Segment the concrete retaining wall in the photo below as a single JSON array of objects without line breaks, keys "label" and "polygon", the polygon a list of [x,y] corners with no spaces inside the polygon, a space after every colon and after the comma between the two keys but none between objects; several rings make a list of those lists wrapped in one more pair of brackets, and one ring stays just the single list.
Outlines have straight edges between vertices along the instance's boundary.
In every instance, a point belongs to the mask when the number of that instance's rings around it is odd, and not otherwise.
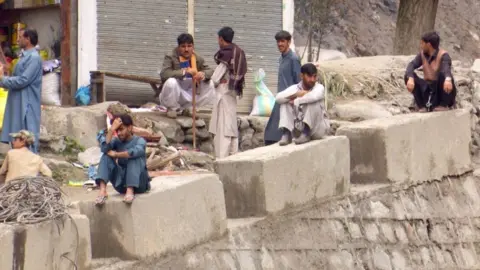
[{"label": "concrete retaining wall", "polygon": [[0,269],[48,270],[56,269],[61,270],[67,270],[74,269],[74,262],[78,270],[83,270],[90,269],[91,258],[90,237],[90,233],[88,220],[85,216],[79,215],[72,215],[72,219],[67,218],[63,221],[50,221],[34,225],[23,226],[19,225],[0,224]]},{"label": "concrete retaining wall", "polygon": [[469,152],[469,144],[471,139],[470,116],[468,111],[462,110],[454,111],[403,115],[360,122],[339,128],[336,134],[348,136],[350,143],[351,165],[351,183],[393,182],[398,183],[416,183],[434,179],[439,179],[444,176],[451,175],[459,175],[468,171],[471,163]]},{"label": "concrete retaining wall", "polygon": [[215,169],[224,185],[227,214],[230,218],[253,216],[262,216],[267,213],[279,211],[287,207],[303,204],[311,200],[344,194],[349,191],[349,178],[350,166],[349,143],[347,137],[342,136],[338,137],[332,137],[302,145],[290,145],[282,147],[278,145],[258,148],[244,152],[216,161]]},{"label": "concrete retaining wall", "polygon": [[222,184],[216,174],[202,174],[198,175],[159,177],[152,180],[152,190],[147,194],[138,195],[133,204],[129,206],[122,202],[122,195],[112,195],[103,207],[96,207],[93,202],[80,202],[76,203],[81,213],[87,215],[90,221],[92,248],[92,257],[97,258],[119,257],[125,259],[136,259],[151,256],[158,256],[173,251],[178,251],[222,235],[226,232],[227,223]]}]

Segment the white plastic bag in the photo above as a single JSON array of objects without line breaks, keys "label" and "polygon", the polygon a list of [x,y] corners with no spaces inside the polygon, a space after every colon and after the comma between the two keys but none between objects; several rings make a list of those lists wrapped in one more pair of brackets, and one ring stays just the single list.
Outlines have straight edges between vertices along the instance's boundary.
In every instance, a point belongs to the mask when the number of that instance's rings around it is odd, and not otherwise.
[{"label": "white plastic bag", "polygon": [[44,75],[42,79],[42,84],[41,103],[44,105],[57,106],[61,106],[60,93],[60,76],[58,73],[52,72]]},{"label": "white plastic bag", "polygon": [[275,98],[264,82],[265,76],[265,72],[263,69],[259,69],[256,73],[254,78],[255,84],[256,89],[259,94],[254,98],[253,103],[253,107],[250,116],[258,116],[269,117],[273,109],[275,102]]}]

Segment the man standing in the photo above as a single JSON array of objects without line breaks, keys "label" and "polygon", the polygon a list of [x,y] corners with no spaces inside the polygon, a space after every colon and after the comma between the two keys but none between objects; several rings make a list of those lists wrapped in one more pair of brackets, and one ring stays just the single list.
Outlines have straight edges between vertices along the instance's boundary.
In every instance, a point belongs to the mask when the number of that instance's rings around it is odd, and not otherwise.
[{"label": "man standing", "polygon": [[38,42],[38,35],[35,29],[27,29],[19,33],[18,41],[21,48],[24,49],[23,55],[15,67],[13,72],[13,76],[4,76],[5,69],[0,63],[0,86],[9,90],[7,102],[4,115],[3,126],[0,141],[4,143],[10,143],[10,139],[9,134],[18,132],[21,130],[27,130],[33,133],[35,138],[35,142],[31,150],[36,153],[38,148],[41,114],[41,98],[42,76],[42,61],[35,47]]},{"label": "man standing", "polygon": [[218,41],[220,49],[214,56],[215,60],[218,65],[213,74],[212,80],[216,88],[211,120],[209,127],[209,132],[214,134],[214,145],[216,158],[223,158],[236,153],[238,150],[238,132],[236,111],[237,101],[237,96],[242,97],[245,80],[245,75],[247,71],[247,67],[246,58],[243,50],[233,43],[234,33],[233,29],[229,27],[223,27],[218,33]]},{"label": "man standing", "polygon": [[[290,48],[291,41],[292,37],[290,33],[282,30],[275,35],[275,40],[276,38],[278,48],[281,54],[278,76],[278,88],[277,93],[281,92],[290,86],[300,82],[300,70],[301,66],[299,58],[297,56]],[[279,127],[279,119],[280,117],[279,104],[275,102],[275,104],[265,130],[265,145],[273,144],[279,141],[282,135],[282,133]]]},{"label": "man standing", "polygon": [[[448,53],[439,47],[440,43],[440,36],[435,32],[430,32],[423,35],[421,39],[421,51],[408,65],[405,76],[405,80],[408,91],[413,94],[416,104],[420,112],[432,111],[442,111],[447,110],[455,104],[456,93],[456,89],[451,71],[452,61]],[[423,67],[424,79],[419,78],[414,72],[418,67]]]},{"label": "man standing", "polygon": [[280,104],[280,118],[279,127],[283,133],[279,144],[283,146],[291,143],[296,132],[301,134],[294,139],[295,144],[302,144],[308,142],[312,139],[321,139],[326,135],[330,127],[330,124],[325,111],[324,104],[325,91],[323,85],[317,83],[317,69],[314,64],[309,63],[301,66],[301,81],[298,85],[293,85],[276,95],[276,102]]},{"label": "man standing", "polygon": [[165,56],[162,69],[160,74],[163,85],[162,91],[159,96],[160,104],[168,109],[167,116],[174,118],[179,114],[183,113],[185,109],[190,109],[192,106],[192,90],[193,82],[199,83],[196,89],[196,105],[200,107],[212,104],[214,96],[214,85],[209,81],[214,71],[205,64],[204,59],[194,52],[194,42],[193,37],[189,34],[184,33],[178,36],[177,41],[178,47],[173,50],[171,54]]}]

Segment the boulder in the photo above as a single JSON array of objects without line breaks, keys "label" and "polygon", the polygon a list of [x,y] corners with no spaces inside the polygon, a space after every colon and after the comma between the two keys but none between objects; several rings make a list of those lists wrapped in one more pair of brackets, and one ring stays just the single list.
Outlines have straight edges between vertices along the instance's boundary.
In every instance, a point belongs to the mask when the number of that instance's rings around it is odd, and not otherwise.
[{"label": "boulder", "polygon": [[392,116],[392,113],[385,108],[378,104],[372,101],[366,100],[359,100],[341,104],[336,104],[333,109],[331,113],[333,117],[341,120],[350,121],[360,121],[379,118],[383,118]]},{"label": "boulder", "polygon": [[41,125],[44,127],[44,130],[48,135],[69,137],[75,139],[81,145],[86,148],[98,145],[97,144],[96,136],[99,130],[106,128],[106,117],[105,113],[108,107],[113,102],[106,102],[95,105],[79,107],[52,107],[46,106],[42,111]]},{"label": "boulder", "polygon": [[[176,121],[183,129],[189,129],[193,127],[193,119],[189,117],[178,117],[177,116]],[[195,121],[197,129],[198,128],[202,128],[206,126],[206,125],[205,121],[201,119],[198,119]]]},{"label": "boulder", "polygon": [[100,147],[96,146],[95,147],[91,147],[86,150],[85,151],[78,154],[78,161],[82,164],[87,165],[95,165],[99,164],[102,154]]},{"label": "boulder", "polygon": [[66,183],[70,180],[78,181],[79,180],[87,180],[87,176],[84,170],[76,167],[70,163],[66,161],[56,159],[48,158],[43,158],[45,164],[49,167],[52,172],[52,178],[58,182]]}]

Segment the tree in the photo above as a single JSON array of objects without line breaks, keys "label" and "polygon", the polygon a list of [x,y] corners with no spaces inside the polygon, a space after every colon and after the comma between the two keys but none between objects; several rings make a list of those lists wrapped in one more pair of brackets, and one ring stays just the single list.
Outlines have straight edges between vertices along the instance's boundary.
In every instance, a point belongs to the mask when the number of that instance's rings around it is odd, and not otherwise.
[{"label": "tree", "polygon": [[416,54],[419,50],[419,41],[421,36],[426,32],[434,30],[437,11],[439,0],[400,0],[400,4],[399,11],[397,16],[396,31],[394,43],[394,54],[399,55],[407,55]]},{"label": "tree", "polygon": [[[315,58],[318,62],[320,54],[320,48],[323,43],[326,36],[332,32],[342,19],[344,19],[347,13],[347,9],[344,0],[295,0],[295,22],[297,30],[302,34],[306,35],[307,39],[306,49],[304,51],[301,57],[303,58],[307,50],[308,52],[308,61],[312,62]],[[314,49],[316,46],[315,55],[314,53]]]}]

